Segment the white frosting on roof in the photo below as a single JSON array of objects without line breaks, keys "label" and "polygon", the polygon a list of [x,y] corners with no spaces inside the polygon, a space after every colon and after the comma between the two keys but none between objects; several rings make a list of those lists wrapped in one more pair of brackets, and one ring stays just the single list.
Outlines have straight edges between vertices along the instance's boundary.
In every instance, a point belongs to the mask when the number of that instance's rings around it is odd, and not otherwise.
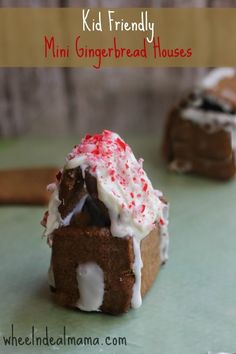
[{"label": "white frosting on roof", "polygon": [[80,166],[83,172],[87,167],[90,173],[97,179],[98,198],[107,206],[110,215],[111,223],[111,231],[113,236],[124,237],[128,235],[133,236],[140,240],[149,234],[149,233],[155,226],[156,222],[165,223],[163,212],[164,203],[158,198],[163,194],[154,188],[142,167],[142,160],[137,161],[130,147],[122,140],[118,134],[105,130],[102,134],[98,134],[93,136],[87,135],[82,141],[80,145],[75,146],[69,156],[65,168],[70,169]]},{"label": "white frosting on roof", "polygon": [[221,67],[223,68],[219,68],[211,70],[207,76],[199,83],[199,88],[206,89],[210,89],[216,86],[222,79],[226,78],[230,78],[236,75],[236,71],[235,68],[225,67]]}]

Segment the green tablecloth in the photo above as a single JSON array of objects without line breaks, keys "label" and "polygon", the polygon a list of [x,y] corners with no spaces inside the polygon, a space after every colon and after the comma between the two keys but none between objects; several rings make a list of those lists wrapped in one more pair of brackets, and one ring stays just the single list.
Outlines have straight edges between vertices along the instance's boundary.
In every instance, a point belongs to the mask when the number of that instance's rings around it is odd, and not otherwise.
[{"label": "green tablecloth", "polygon": [[[158,154],[158,141],[149,137],[128,139],[136,154],[145,158],[144,166],[153,182],[154,186],[164,192],[171,204],[170,217],[170,260],[161,271],[153,287],[144,300],[141,309],[132,310],[127,314],[117,317],[100,314],[87,314],[58,307],[52,302],[47,283],[47,272],[50,254],[46,241],[41,239],[42,229],[39,224],[44,210],[42,207],[21,207],[1,206],[0,212],[0,353],[49,353],[53,352],[64,353],[125,353],[188,354],[206,354],[209,350],[214,353],[219,351],[236,352],[236,216],[236,181],[222,183],[191,176],[181,176],[167,172]],[[63,165],[65,155],[78,140],[72,139],[55,141],[38,139],[0,142],[0,168],[52,164]],[[33,325],[37,336],[45,336],[45,327],[48,326],[49,336],[56,338],[62,335],[64,325],[68,336],[100,338],[100,345],[74,346],[24,346],[10,347],[4,346],[3,337],[11,335],[11,324],[14,324],[15,335],[25,337],[32,332]],[[106,337],[116,338],[126,337],[127,345],[110,345],[102,344]]]}]

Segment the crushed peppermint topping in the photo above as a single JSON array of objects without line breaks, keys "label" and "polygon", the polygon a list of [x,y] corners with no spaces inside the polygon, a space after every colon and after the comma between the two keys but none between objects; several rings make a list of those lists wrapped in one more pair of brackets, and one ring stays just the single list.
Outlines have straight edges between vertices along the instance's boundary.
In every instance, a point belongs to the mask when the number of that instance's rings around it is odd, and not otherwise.
[{"label": "crushed peppermint topping", "polygon": [[104,203],[114,216],[114,209],[120,222],[118,226],[113,229],[113,233],[116,237],[125,232],[120,229],[126,223],[132,226],[139,235],[140,239],[146,236],[151,230],[156,222],[163,222],[162,211],[163,202],[159,199],[161,192],[153,189],[152,185],[143,168],[143,159],[136,159],[130,147],[117,134],[105,129],[101,134],[90,135],[86,135],[80,144],[75,146],[67,158],[67,163],[66,168],[71,168],[77,166],[81,166],[82,170],[88,168],[91,174],[96,177],[99,197]]}]

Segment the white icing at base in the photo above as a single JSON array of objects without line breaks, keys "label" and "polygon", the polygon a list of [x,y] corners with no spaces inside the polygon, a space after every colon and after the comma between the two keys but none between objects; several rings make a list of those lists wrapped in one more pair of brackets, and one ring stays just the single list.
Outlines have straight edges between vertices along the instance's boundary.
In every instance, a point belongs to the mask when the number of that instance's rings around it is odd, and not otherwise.
[{"label": "white icing at base", "polygon": [[236,73],[235,69],[233,68],[228,67],[224,67],[222,68],[218,68],[211,71],[210,72],[200,83],[199,87],[205,89],[209,89],[215,87],[221,80],[225,78],[229,78],[233,77]]},{"label": "white icing at base", "polygon": [[103,271],[96,263],[92,262],[87,262],[89,263],[84,263],[79,265],[76,269],[78,286],[80,297],[76,305],[80,309],[86,311],[98,311],[103,302],[104,288],[104,276]]},{"label": "white icing at base", "polygon": [[48,270],[48,284],[53,287],[55,288],[56,287],[55,285],[55,281],[53,269],[51,263],[50,266]]},{"label": "white icing at base", "polygon": [[133,270],[135,277],[135,282],[133,288],[133,292],[132,296],[131,303],[132,308],[136,308],[140,307],[142,303],[141,290],[141,272],[143,265],[141,254],[140,241],[133,237],[133,247],[135,258],[135,260],[133,266]]},{"label": "white icing at base", "polygon": [[65,226],[69,225],[71,220],[73,216],[81,212],[82,209],[88,196],[88,194],[85,195],[80,199],[78,203],[72,211],[72,212],[67,215],[63,220],[62,218],[62,225]]}]

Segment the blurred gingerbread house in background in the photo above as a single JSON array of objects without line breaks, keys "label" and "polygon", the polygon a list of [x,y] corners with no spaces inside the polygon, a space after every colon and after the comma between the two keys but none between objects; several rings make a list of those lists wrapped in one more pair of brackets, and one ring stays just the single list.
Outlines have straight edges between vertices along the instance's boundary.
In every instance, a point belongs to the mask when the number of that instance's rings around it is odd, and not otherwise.
[{"label": "blurred gingerbread house in background", "polygon": [[168,162],[170,169],[179,172],[194,172],[206,176],[224,180],[232,178],[235,174],[236,170],[235,150],[236,148],[236,70],[232,68],[219,68],[211,71],[195,88],[187,97],[183,98],[177,106],[173,108],[169,115],[166,128],[164,140],[164,155]]}]

